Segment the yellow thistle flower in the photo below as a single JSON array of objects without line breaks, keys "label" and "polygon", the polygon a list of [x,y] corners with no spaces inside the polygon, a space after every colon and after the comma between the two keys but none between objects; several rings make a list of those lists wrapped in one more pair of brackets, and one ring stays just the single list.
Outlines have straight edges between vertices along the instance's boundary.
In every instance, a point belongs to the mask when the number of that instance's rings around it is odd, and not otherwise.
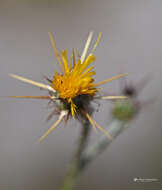
[{"label": "yellow thistle flower", "polygon": [[93,83],[94,79],[92,77],[95,73],[95,71],[90,71],[94,68],[92,66],[87,69],[87,66],[91,64],[95,59],[94,55],[89,55],[85,61],[82,64],[80,59],[79,56],[75,65],[75,56],[74,58],[73,67],[69,65],[68,64],[66,49],[65,51],[61,53],[64,65],[64,69],[63,74],[59,74],[55,73],[54,76],[54,78],[52,82],[53,83],[53,87],[58,93],[60,98],[65,99],[70,103],[71,103],[71,111],[73,116],[74,116],[74,112],[76,112],[76,106],[73,102],[73,98],[78,97],[76,96],[84,94],[91,95],[95,95],[95,94],[97,90],[95,87],[95,84]]},{"label": "yellow thistle flower", "polygon": [[89,121],[92,125],[96,131],[96,127],[101,131],[110,138],[112,137],[95,121],[91,117],[88,112],[88,108],[86,110],[86,106],[88,107],[89,102],[93,99],[119,99],[128,98],[125,96],[95,96],[99,90],[97,87],[118,78],[125,76],[127,74],[121,74],[117,76],[110,78],[98,83],[94,83],[94,79],[93,77],[96,73],[93,66],[90,66],[96,59],[94,52],[97,46],[101,36],[101,33],[99,33],[97,40],[90,54],[86,57],[87,52],[93,35],[92,31],[89,36],[82,54],[82,56],[77,55],[77,59],[74,52],[74,50],[69,60],[68,61],[67,54],[67,50],[62,51],[60,57],[56,47],[55,42],[51,33],[49,33],[50,40],[58,62],[61,70],[61,74],[56,72],[54,74],[53,80],[48,80],[50,81],[50,85],[43,84],[17,75],[11,74],[9,75],[12,77],[31,84],[45,89],[50,92],[50,96],[13,96],[11,97],[22,98],[48,99],[54,101],[59,100],[63,104],[63,108],[60,111],[60,115],[58,119],[54,124],[40,139],[41,142],[50,132],[54,130],[62,120],[65,116],[69,117],[70,112],[73,117],[76,115],[81,114],[85,116]]}]

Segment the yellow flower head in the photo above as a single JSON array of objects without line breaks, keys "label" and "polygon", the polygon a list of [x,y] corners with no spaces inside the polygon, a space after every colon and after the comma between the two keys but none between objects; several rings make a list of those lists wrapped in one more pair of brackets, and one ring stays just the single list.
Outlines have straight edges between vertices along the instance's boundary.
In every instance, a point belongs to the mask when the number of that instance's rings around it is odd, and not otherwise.
[{"label": "yellow flower head", "polygon": [[[49,33],[50,40],[58,62],[61,70],[61,73],[55,72],[52,80],[47,79],[50,83],[50,85],[40,83],[14,74],[10,74],[10,76],[17,79],[30,84],[40,87],[49,91],[49,96],[13,96],[11,97],[18,98],[47,99],[51,101],[55,104],[56,102],[56,108],[58,108],[58,113],[60,114],[58,119],[51,127],[40,139],[40,142],[59,125],[63,119],[68,120],[70,113],[74,117],[76,113],[81,115],[88,119],[94,129],[96,130],[96,128],[103,132],[110,140],[112,137],[95,121],[91,117],[89,111],[90,111],[89,106],[90,100],[97,99],[124,99],[128,97],[124,96],[97,96],[97,92],[100,90],[97,87],[113,80],[117,79],[126,75],[127,74],[121,74],[105,80],[97,83],[94,83],[93,77],[96,73],[93,66],[90,66],[96,59],[94,55],[94,51],[97,46],[101,36],[100,32],[94,46],[92,50],[88,56],[86,56],[92,37],[93,33],[91,32],[86,43],[85,47],[81,56],[80,57],[78,53],[76,59],[74,51],[69,59],[67,57],[67,50],[62,51],[60,56],[56,47],[55,42],[51,33]],[[49,118],[54,115],[56,110],[53,111]]]},{"label": "yellow flower head", "polygon": [[87,68],[95,59],[94,55],[89,55],[87,59],[82,63],[81,62],[80,58],[79,56],[75,65],[75,56],[74,59],[73,66],[69,65],[71,64],[68,65],[67,55],[66,50],[61,54],[63,61],[64,65],[64,69],[63,74],[59,74],[55,73],[54,76],[53,83],[53,87],[58,93],[60,98],[67,99],[67,100],[72,99],[77,96],[79,95],[86,94],[94,95],[96,91],[96,88],[94,88],[94,84],[93,83],[94,79],[91,77],[97,72],[93,71],[90,71],[94,68],[92,66],[87,69]]},{"label": "yellow flower head", "polygon": [[62,74],[57,74],[55,71],[53,82],[52,80],[53,86],[52,84],[53,87],[57,92],[60,98],[65,99],[70,103],[71,103],[71,109],[72,115],[74,114],[75,110],[75,106],[72,100],[79,95],[84,95],[82,94],[91,95],[95,95],[95,94],[97,90],[94,86],[94,82],[93,84],[94,79],[92,77],[97,72],[93,71],[92,72],[93,66],[86,68],[95,60],[95,56],[92,54],[88,56],[86,60],[82,63],[80,58],[79,56],[75,64],[75,59],[74,52],[72,56],[73,58],[73,66],[69,60],[69,65],[68,63],[67,54],[66,50],[61,53],[61,55],[64,65],[64,69]]},{"label": "yellow flower head", "polygon": [[72,55],[68,61],[67,55],[67,51],[65,50],[61,52],[61,54],[62,62],[56,48],[55,42],[51,33],[49,33],[49,35],[51,42],[62,72],[58,74],[57,72],[54,73],[54,77],[52,81],[52,86],[56,91],[61,99],[67,100],[68,103],[70,103],[71,111],[73,117],[75,113],[77,108],[78,107],[74,104],[73,99],[76,97],[80,95],[87,95],[94,96],[98,90],[97,89],[96,87],[109,81],[120,77],[122,76],[120,75],[114,78],[109,79],[97,84],[94,83],[94,79],[91,77],[97,73],[93,70],[93,66],[88,67],[90,64],[96,60],[96,58],[93,53],[95,49],[96,48],[101,36],[101,33],[99,33],[97,40],[91,52],[84,61],[85,56],[86,58],[86,53],[92,37],[92,33],[90,33],[89,37],[85,46],[85,48],[81,58],[78,54],[77,61],[75,58],[74,50]]},{"label": "yellow flower head", "polygon": [[[74,104],[73,99],[78,96],[81,95],[90,95],[92,96],[96,94],[97,90],[95,87],[94,83],[94,79],[91,77],[97,73],[93,70],[94,67],[92,66],[88,68],[89,65],[96,59],[93,53],[89,54],[87,58],[83,60],[86,55],[86,52],[90,42],[91,41],[92,33],[90,33],[90,35],[87,41],[87,44],[83,53],[82,58],[78,55],[76,60],[74,50],[72,54],[72,55],[68,61],[67,55],[67,51],[65,50],[61,52],[61,54],[62,62],[58,54],[55,43],[53,37],[51,33],[49,33],[50,40],[52,45],[58,61],[62,72],[58,74],[57,72],[54,73],[54,77],[52,81],[52,86],[56,91],[61,99],[67,100],[68,104],[69,102],[71,107],[71,112],[73,116],[76,111],[77,106]],[[100,33],[97,41],[95,45],[96,45],[97,47],[97,44],[101,35]]]}]

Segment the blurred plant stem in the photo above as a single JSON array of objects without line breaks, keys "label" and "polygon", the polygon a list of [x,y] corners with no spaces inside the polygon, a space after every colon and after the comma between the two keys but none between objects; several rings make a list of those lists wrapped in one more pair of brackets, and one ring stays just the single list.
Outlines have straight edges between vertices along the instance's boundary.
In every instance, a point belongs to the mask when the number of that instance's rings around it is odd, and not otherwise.
[{"label": "blurred plant stem", "polygon": [[81,136],[79,142],[78,148],[71,163],[66,175],[64,179],[64,181],[60,189],[61,190],[72,190],[74,187],[77,181],[77,179],[80,173],[81,169],[81,156],[87,144],[89,138],[90,128],[90,124],[88,120],[87,120],[81,125],[83,125],[82,127]]},{"label": "blurred plant stem", "polygon": [[86,168],[91,161],[92,161],[104,151],[118,135],[122,133],[128,126],[127,125],[128,123],[123,121],[115,120],[109,125],[109,128],[107,129],[108,133],[112,136],[113,139],[111,140],[104,136],[104,135],[94,144],[88,147],[82,154],[82,156],[80,160],[81,164],[80,162],[81,167],[81,171]]}]

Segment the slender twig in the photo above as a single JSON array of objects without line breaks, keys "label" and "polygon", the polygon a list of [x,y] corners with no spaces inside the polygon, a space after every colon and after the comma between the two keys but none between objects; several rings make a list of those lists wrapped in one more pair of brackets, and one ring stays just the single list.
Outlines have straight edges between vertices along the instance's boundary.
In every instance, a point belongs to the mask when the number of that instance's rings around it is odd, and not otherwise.
[{"label": "slender twig", "polygon": [[90,128],[89,126],[90,124],[88,120],[87,120],[83,123],[81,135],[78,148],[72,161],[69,168],[67,173],[64,179],[64,181],[60,189],[61,190],[72,190],[74,187],[76,183],[81,170],[81,156],[87,144],[89,137]]}]

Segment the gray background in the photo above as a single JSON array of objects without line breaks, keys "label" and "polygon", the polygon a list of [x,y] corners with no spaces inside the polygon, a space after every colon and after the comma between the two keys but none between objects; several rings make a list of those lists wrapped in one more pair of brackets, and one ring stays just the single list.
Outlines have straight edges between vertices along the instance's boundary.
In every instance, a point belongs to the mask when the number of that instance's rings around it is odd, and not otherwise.
[{"label": "gray background", "polygon": [[[38,100],[22,100],[5,98],[5,96],[12,95],[39,95],[47,93],[32,86],[8,77],[8,73],[15,73],[32,79],[38,81],[44,81],[43,75],[52,77],[55,70],[59,68],[56,62],[56,58],[52,51],[47,32],[53,31],[59,49],[67,48],[70,55],[73,47],[81,52],[88,35],[89,31],[103,32],[103,37],[96,51],[97,61],[94,63],[97,71],[96,81],[100,81],[107,78],[120,73],[129,73],[129,79],[136,82],[149,74],[152,78],[149,84],[141,94],[141,100],[156,99],[155,103],[144,108],[138,118],[132,123],[132,127],[113,142],[106,152],[93,162],[81,177],[76,189],[103,189],[101,190],[113,189],[117,190],[122,189],[154,189],[159,190],[162,185],[162,166],[161,162],[162,158],[161,142],[162,90],[161,86],[162,56],[162,0],[88,0],[32,1],[0,0],[0,7],[0,108],[0,189],[5,190],[26,190],[30,189],[35,190],[49,190],[58,188],[62,180],[69,162],[76,147],[80,126],[76,121],[69,122],[67,127],[62,124],[41,144],[35,144],[38,139],[56,119],[48,123],[44,122],[50,111],[47,107],[47,102]],[[106,126],[110,121],[109,111],[111,103],[102,104],[100,112],[95,114],[95,118],[102,126]],[[109,83],[104,86],[107,92],[111,92],[119,93],[120,80]],[[148,183],[136,183],[132,181],[135,177],[146,178],[157,178],[160,182]],[[92,132],[92,144],[101,136]]]}]

